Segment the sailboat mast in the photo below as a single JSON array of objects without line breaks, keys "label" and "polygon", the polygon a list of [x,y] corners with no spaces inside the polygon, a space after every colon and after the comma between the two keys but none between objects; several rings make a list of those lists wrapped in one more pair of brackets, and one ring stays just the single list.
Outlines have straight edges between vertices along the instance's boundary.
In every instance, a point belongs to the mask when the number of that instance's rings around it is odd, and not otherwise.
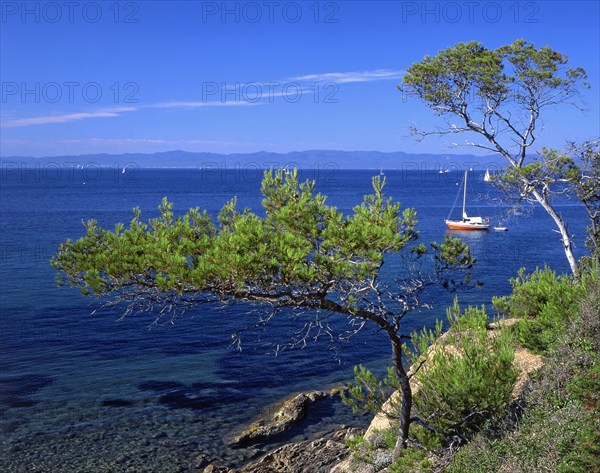
[{"label": "sailboat mast", "polygon": [[462,216],[463,214],[463,219],[465,219],[467,218],[466,209],[466,205],[467,185],[467,175],[468,171],[465,171],[464,181],[464,185],[463,204],[463,209]]}]

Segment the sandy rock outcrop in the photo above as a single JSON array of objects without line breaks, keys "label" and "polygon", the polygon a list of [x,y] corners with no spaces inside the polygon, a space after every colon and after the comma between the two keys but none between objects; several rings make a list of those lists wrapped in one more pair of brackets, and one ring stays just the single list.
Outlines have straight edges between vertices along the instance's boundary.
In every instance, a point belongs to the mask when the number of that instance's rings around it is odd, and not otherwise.
[{"label": "sandy rock outcrop", "polygon": [[[519,371],[519,375],[512,392],[512,398],[517,399],[521,394],[526,382],[534,372],[542,366],[542,356],[534,354],[524,348],[518,348],[515,352],[514,365],[518,367]],[[382,412],[376,414],[368,428],[365,436],[367,440],[372,440],[377,431],[386,430],[392,427],[392,420]],[[513,325],[518,322],[518,319],[507,319],[500,322],[489,323],[488,336],[491,338],[497,336],[501,327],[508,327]],[[392,396],[383,406],[384,411],[393,411],[393,403],[400,405],[400,393],[396,392]],[[411,385],[414,396],[417,393],[420,387],[418,382],[415,378],[411,378]],[[436,348],[436,343],[429,348],[425,356],[430,356]],[[455,350],[458,357],[460,352],[451,345],[445,345],[446,350]],[[437,344],[442,343],[448,334],[446,333],[439,338]],[[408,373],[412,373],[412,366]]]}]

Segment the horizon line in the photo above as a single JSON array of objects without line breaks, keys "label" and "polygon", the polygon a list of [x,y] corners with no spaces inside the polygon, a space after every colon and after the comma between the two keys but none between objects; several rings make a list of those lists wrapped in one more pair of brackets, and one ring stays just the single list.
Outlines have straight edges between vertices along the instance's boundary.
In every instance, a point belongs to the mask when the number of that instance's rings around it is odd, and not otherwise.
[{"label": "horizon line", "polygon": [[245,155],[265,154],[286,155],[297,153],[322,152],[347,153],[367,153],[390,154],[423,155],[445,156],[449,157],[454,156],[471,156],[479,158],[494,156],[502,156],[498,153],[491,153],[480,155],[469,153],[435,152],[410,152],[398,150],[394,151],[366,150],[314,149],[310,149],[287,151],[268,151],[264,150],[226,153],[211,151],[189,151],[177,149],[172,150],[151,152],[103,152],[79,154],[67,154],[38,156],[26,155],[16,155],[4,156],[0,155],[0,159],[37,159],[56,158],[98,156],[116,156],[133,155],[152,156],[170,153],[201,154],[210,154],[222,156]]}]

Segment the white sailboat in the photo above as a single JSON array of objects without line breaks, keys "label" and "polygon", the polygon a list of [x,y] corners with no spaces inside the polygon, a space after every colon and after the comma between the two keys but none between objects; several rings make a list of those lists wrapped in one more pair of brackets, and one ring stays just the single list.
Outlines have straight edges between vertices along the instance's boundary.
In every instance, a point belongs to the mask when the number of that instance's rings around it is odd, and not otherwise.
[{"label": "white sailboat", "polygon": [[451,211],[449,216],[445,221],[446,225],[453,230],[489,230],[490,225],[490,221],[489,217],[472,216],[468,216],[466,210],[467,181],[468,171],[465,171],[464,180],[463,200],[462,211],[462,220],[450,220],[450,216],[455,207]]},{"label": "white sailboat", "polygon": [[490,182],[492,179],[491,175],[488,169],[487,168],[484,177],[484,181],[486,182]]}]

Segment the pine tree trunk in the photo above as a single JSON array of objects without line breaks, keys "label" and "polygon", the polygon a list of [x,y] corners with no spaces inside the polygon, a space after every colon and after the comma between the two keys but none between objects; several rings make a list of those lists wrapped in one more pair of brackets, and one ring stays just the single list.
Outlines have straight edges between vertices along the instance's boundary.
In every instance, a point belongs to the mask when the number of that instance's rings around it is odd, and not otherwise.
[{"label": "pine tree trunk", "polygon": [[412,391],[409,378],[403,364],[402,355],[402,344],[400,339],[397,334],[388,332],[392,345],[392,355],[393,365],[401,387],[401,408],[398,431],[398,435],[394,449],[392,453],[392,459],[395,460],[401,456],[406,443],[408,439],[412,406]]},{"label": "pine tree trunk", "polygon": [[533,190],[532,194],[544,209],[553,219],[561,235],[561,240],[571,271],[575,276],[577,273],[578,265],[572,249],[572,238],[568,231],[567,227],[561,216],[556,211],[544,195],[540,194],[538,190]]}]

